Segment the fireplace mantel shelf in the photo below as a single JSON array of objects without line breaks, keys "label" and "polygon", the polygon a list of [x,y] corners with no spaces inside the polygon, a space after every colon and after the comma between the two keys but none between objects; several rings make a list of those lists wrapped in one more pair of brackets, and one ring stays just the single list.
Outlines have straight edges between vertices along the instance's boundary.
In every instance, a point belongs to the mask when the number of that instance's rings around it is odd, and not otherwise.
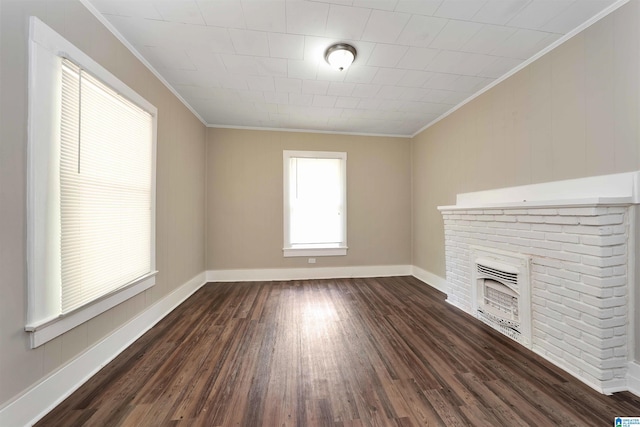
[{"label": "fireplace mantel shelf", "polygon": [[518,202],[502,202],[477,204],[438,206],[438,211],[475,210],[484,210],[499,209],[503,210],[516,209],[549,208],[587,207],[600,206],[627,206],[635,203],[633,197],[593,197],[589,198],[572,199],[556,200],[539,200],[529,201],[525,200]]},{"label": "fireplace mantel shelf", "polygon": [[441,211],[468,210],[553,208],[596,206],[629,205],[640,203],[640,171],[543,183],[458,194],[455,205],[437,207]]}]

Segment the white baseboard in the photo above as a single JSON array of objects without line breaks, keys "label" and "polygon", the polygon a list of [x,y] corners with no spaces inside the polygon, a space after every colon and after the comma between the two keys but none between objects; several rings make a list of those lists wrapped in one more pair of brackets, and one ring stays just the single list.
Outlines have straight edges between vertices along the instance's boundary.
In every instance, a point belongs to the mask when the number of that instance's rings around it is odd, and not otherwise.
[{"label": "white baseboard", "polygon": [[635,395],[640,396],[640,364],[634,361],[628,362],[627,377],[627,390]]},{"label": "white baseboard", "polygon": [[627,378],[616,378],[609,380],[600,381],[591,379],[584,376],[573,366],[569,365],[565,361],[559,360],[550,355],[546,354],[543,349],[534,346],[530,349],[538,355],[555,366],[561,369],[586,385],[598,392],[605,395],[610,395],[614,393],[625,391],[630,391],[635,394],[638,394],[630,390],[628,380],[629,374],[627,371]]},{"label": "white baseboard", "polygon": [[382,277],[411,275],[412,269],[410,265],[392,265],[388,266],[357,266],[335,267],[289,268],[291,269],[249,269],[227,270],[207,270],[206,275],[207,281],[212,282],[261,281],[295,280],[316,279],[346,278],[369,277]]},{"label": "white baseboard", "polygon": [[336,267],[303,268],[283,269],[248,269],[226,270],[207,270],[206,275],[207,282],[232,282],[255,281],[298,280],[313,279],[349,278],[364,277],[383,277],[411,275],[438,290],[446,293],[447,283],[444,278],[415,266],[407,265],[392,265],[388,266],[358,266]]},{"label": "white baseboard", "polygon": [[416,266],[412,266],[412,275],[422,281],[428,284],[434,288],[444,293],[447,293],[447,280],[435,274],[422,269]]},{"label": "white baseboard", "polygon": [[55,407],[131,344],[206,283],[204,272],[199,274],[150,307],[126,324],[20,395],[0,410],[0,426],[23,426],[32,425]]},{"label": "white baseboard", "polygon": [[623,378],[619,379],[614,379],[601,382],[602,393],[606,395],[611,395],[614,393],[629,391],[627,378]]}]

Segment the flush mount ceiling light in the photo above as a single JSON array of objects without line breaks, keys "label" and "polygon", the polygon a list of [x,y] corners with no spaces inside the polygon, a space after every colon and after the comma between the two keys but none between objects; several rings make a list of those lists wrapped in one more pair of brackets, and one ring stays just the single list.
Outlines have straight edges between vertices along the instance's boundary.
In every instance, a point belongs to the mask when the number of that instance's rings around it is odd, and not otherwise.
[{"label": "flush mount ceiling light", "polygon": [[350,66],[355,59],[357,53],[355,48],[349,44],[339,43],[328,47],[325,53],[325,59],[328,64],[340,71],[342,71]]}]

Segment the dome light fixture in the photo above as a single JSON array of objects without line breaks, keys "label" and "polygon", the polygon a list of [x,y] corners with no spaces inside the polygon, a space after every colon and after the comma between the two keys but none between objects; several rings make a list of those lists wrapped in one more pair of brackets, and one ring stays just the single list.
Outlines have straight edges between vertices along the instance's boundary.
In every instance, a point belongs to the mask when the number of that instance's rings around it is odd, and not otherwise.
[{"label": "dome light fixture", "polygon": [[338,43],[328,47],[325,53],[325,59],[328,64],[340,71],[342,71],[350,66],[355,59],[357,54],[356,49],[351,45],[344,43]]}]

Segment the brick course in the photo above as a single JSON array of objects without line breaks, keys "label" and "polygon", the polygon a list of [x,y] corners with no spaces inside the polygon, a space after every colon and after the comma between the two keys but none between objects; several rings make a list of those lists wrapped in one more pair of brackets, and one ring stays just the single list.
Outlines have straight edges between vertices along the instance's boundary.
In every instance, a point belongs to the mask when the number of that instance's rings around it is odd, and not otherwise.
[{"label": "brick course", "polygon": [[625,206],[495,209],[442,210],[445,228],[446,269],[449,302],[471,314],[472,308],[472,245],[531,257],[532,349],[590,383],[605,388],[608,381],[614,382],[625,378],[628,351],[627,346],[627,305],[628,295],[627,260],[629,233],[629,216]]}]

